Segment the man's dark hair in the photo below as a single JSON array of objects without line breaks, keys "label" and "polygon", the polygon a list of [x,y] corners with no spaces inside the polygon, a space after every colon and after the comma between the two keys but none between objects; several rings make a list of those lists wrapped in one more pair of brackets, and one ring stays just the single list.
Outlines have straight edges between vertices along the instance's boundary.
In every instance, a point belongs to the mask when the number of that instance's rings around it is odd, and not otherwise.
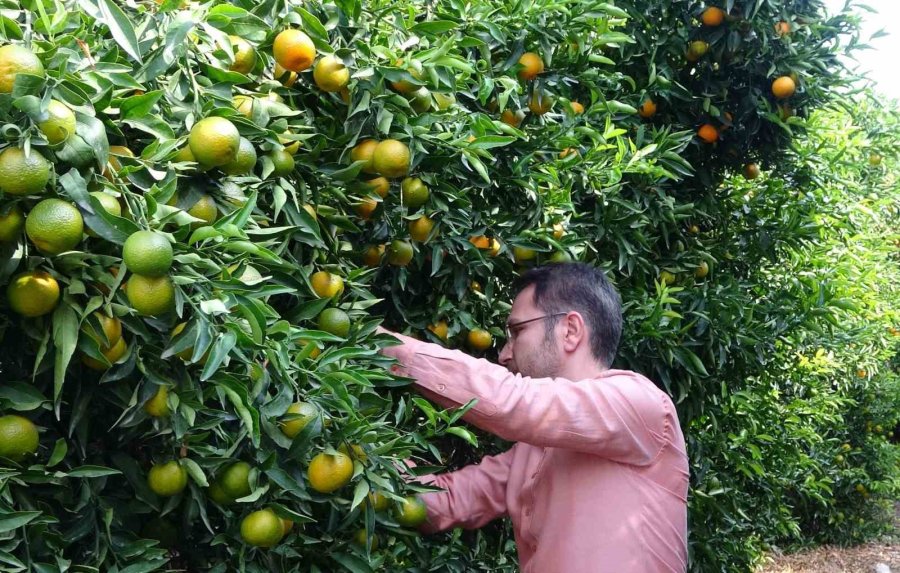
[{"label": "man's dark hair", "polygon": [[[529,270],[516,281],[515,288],[517,293],[534,284],[534,304],[546,314],[562,312],[577,311],[582,315],[588,328],[592,355],[606,367],[610,367],[615,357],[622,330],[622,309],[620,296],[601,270],[583,263],[554,263]],[[547,320],[547,331],[551,332],[560,317]]]}]

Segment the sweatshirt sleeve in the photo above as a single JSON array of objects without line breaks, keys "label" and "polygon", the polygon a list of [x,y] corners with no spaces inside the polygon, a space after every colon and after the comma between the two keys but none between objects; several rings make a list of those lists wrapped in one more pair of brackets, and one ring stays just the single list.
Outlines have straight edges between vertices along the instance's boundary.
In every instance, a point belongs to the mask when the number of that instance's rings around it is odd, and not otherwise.
[{"label": "sweatshirt sleeve", "polygon": [[460,407],[474,398],[478,401],[464,417],[467,422],[510,441],[519,441],[541,447],[558,447],[597,455],[622,463],[640,466],[649,465],[672,438],[677,419],[674,407],[669,397],[643,376],[630,371],[610,370],[595,379],[573,381],[560,378],[533,379],[514,374],[499,365],[454,350],[395,334],[404,344],[387,348],[382,351],[400,361],[391,370],[414,379],[421,393],[444,407]]},{"label": "sweatshirt sleeve", "polygon": [[427,507],[427,520],[419,529],[425,533],[433,533],[456,527],[471,529],[479,528],[496,518],[507,515],[506,489],[514,448],[502,454],[484,457],[480,463],[467,466],[454,472],[421,476],[415,481],[442,488],[447,491],[420,494]]}]

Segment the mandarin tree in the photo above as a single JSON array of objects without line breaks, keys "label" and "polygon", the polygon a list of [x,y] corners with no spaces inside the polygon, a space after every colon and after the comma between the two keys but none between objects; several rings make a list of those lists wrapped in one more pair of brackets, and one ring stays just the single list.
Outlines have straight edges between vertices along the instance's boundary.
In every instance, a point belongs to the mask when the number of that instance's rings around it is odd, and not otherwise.
[{"label": "mandarin tree", "polygon": [[[322,571],[516,570],[507,526],[426,539],[414,534],[423,512],[406,474],[459,466],[504,447],[412,393],[376,349],[388,341],[373,334],[380,322],[415,336],[489,358],[496,357],[516,275],[535,264],[576,259],[604,267],[624,297],[626,330],[618,365],[645,373],[673,396],[687,432],[692,462],[692,571],[742,570],[802,519],[766,494],[820,465],[802,451],[813,431],[834,421],[822,412],[849,407],[838,399],[791,411],[759,386],[777,384],[772,357],[783,358],[784,379],[799,384],[810,366],[787,362],[847,311],[855,320],[881,303],[874,293],[888,281],[823,283],[802,275],[808,267],[824,273],[840,214],[798,195],[797,184],[822,197],[812,166],[840,181],[863,171],[829,172],[799,142],[825,128],[811,120],[849,80],[834,48],[855,24],[847,14],[826,18],[817,2],[731,0],[712,10],[696,2],[652,0],[574,3],[271,1],[114,3],[109,0],[58,0],[53,12],[30,0],[4,12],[0,34],[0,115],[6,136],[0,150],[0,274],[6,294],[0,314],[0,420],[22,439],[0,454],[0,561],[16,570],[61,571],[75,565],[103,570]],[[872,185],[897,158],[882,133],[862,169]],[[794,414],[807,417],[781,429],[778,440],[798,446],[771,450],[771,464],[756,460],[767,428]],[[787,492],[809,509],[828,486],[818,482]],[[878,336],[847,335],[886,354],[885,330]],[[883,327],[897,316],[871,311],[868,318]],[[760,166],[757,178],[734,177],[750,163]],[[837,476],[844,489],[861,470],[855,467]],[[755,421],[751,443],[742,441],[747,419]],[[872,299],[854,310],[849,297]]]}]

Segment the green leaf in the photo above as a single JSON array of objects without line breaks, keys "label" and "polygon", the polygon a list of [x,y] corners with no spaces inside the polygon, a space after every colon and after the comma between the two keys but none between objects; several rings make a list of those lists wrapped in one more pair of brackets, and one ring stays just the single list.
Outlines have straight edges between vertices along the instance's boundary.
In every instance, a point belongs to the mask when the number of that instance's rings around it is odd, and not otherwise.
[{"label": "green leaf", "polygon": [[488,149],[508,146],[519,139],[511,136],[504,136],[488,135],[486,136],[482,136],[467,144],[467,147],[471,149]]},{"label": "green leaf", "polygon": [[110,0],[97,0],[99,8],[103,16],[104,23],[109,27],[113,37],[118,44],[133,58],[139,63],[142,63],[140,47],[133,25],[122,10],[114,3]]},{"label": "green leaf", "polygon": [[113,475],[118,475],[122,473],[121,471],[114,469],[100,466],[90,465],[84,465],[67,472],[68,477],[87,478],[91,478],[108,476]]},{"label": "green leaf", "polygon": [[56,349],[54,365],[54,402],[58,405],[66,375],[66,371],[77,344],[80,323],[76,311],[67,304],[60,304],[53,313],[53,341]]},{"label": "green leaf", "polygon": [[[0,403],[5,407],[18,411],[30,411],[39,408],[47,399],[43,395],[34,385],[25,383],[9,381],[0,386]],[[3,404],[4,401],[9,404]]]},{"label": "green leaf", "polygon": [[360,480],[356,485],[354,490],[354,494],[350,509],[351,511],[357,507],[366,497],[370,490],[369,483],[365,480]]},{"label": "green leaf", "polygon": [[345,567],[353,573],[373,573],[373,571],[369,565],[362,559],[350,554],[336,553],[331,556],[338,563]]},{"label": "green leaf", "polygon": [[208,380],[216,371],[237,343],[237,336],[231,329],[220,334],[213,345],[208,361],[204,367],[200,377],[201,380]]},{"label": "green leaf", "polygon": [[59,438],[56,442],[50,457],[46,465],[48,468],[57,465],[64,458],[68,451],[68,447],[67,443],[63,438]]},{"label": "green leaf", "polygon": [[209,484],[203,471],[199,465],[193,460],[189,458],[180,458],[180,463],[186,470],[195,483],[201,487],[209,487]]},{"label": "green leaf", "polygon": [[29,523],[43,514],[39,511],[23,511],[21,512],[11,512],[0,515],[0,534],[11,531]]},{"label": "green leaf", "polygon": [[430,21],[423,21],[414,25],[411,29],[414,33],[425,35],[440,35],[455,30],[458,26],[458,24],[454,22],[446,20],[434,20]]},{"label": "green leaf", "polygon": [[466,429],[458,426],[452,426],[454,427],[449,427],[446,431],[451,434],[455,435],[465,440],[474,447],[478,447],[478,442],[477,438],[473,433]]},{"label": "green leaf", "polygon": [[132,96],[121,101],[119,105],[120,114],[123,119],[129,119],[135,117],[141,117],[150,114],[153,108],[159,100],[163,97],[164,93],[161,89],[136,96]]},{"label": "green leaf", "polygon": [[78,206],[87,227],[99,236],[115,244],[123,245],[125,241],[131,234],[139,230],[138,226],[131,220],[116,216],[107,212],[97,198],[90,195],[87,188],[87,183],[76,169],[71,169],[59,178],[59,182],[69,196]]},{"label": "green leaf", "polygon": [[312,38],[327,42],[328,40],[328,34],[326,30],[319,20],[319,19],[302,7],[296,7],[295,9],[300,15],[306,28],[305,30]]}]

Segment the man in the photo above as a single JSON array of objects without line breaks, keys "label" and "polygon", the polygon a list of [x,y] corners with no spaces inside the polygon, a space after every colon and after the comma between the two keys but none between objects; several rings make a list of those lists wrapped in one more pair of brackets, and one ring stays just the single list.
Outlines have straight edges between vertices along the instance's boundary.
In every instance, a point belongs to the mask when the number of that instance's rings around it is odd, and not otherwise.
[{"label": "man", "polygon": [[419,478],[446,491],[423,494],[429,517],[422,531],[435,532],[458,526],[475,529],[502,515],[512,517],[522,573],[629,573],[684,572],[686,568],[686,501],[689,475],[684,440],[672,401],[650,381],[635,372],[609,369],[618,345],[622,323],[620,298],[601,271],[577,262],[535,268],[522,276],[507,324],[507,339],[499,358],[502,367],[464,353],[392,333],[403,343],[383,350],[399,362],[392,370],[415,379],[418,390],[443,407],[459,407],[474,398],[478,401],[463,419],[516,444],[506,452],[451,473]]}]

